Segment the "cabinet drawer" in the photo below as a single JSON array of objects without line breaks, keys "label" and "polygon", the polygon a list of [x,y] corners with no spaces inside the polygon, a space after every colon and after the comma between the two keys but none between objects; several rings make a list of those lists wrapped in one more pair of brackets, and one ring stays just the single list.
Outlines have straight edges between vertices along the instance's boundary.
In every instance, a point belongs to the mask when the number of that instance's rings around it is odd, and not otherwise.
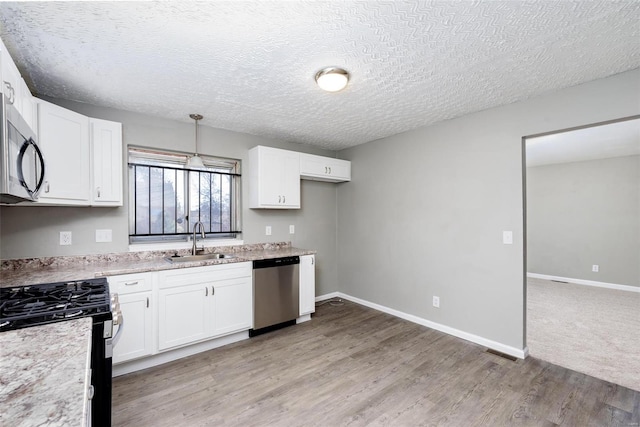
[{"label": "cabinet drawer", "polygon": [[153,287],[153,277],[152,273],[138,273],[136,274],[131,274],[108,277],[109,286],[112,293],[125,294],[146,291],[151,291]]},{"label": "cabinet drawer", "polygon": [[245,277],[250,277],[252,274],[252,262],[240,262],[238,263],[233,263],[217,265],[198,267],[183,268],[161,271],[159,274],[159,289],[165,289],[180,286],[184,286],[196,283],[209,283],[217,281]]}]

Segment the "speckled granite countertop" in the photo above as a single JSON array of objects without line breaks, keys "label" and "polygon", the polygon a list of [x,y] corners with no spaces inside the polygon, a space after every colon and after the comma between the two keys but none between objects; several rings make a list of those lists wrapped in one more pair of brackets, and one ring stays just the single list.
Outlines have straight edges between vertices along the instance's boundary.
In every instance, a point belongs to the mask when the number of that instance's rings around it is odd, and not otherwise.
[{"label": "speckled granite countertop", "polygon": [[85,414],[84,404],[89,383],[88,375],[92,318],[83,318],[0,333],[0,423],[3,427],[18,426],[84,426]]},{"label": "speckled granite countertop", "polygon": [[14,260],[3,260],[0,270],[0,287],[10,287],[44,283],[89,279],[89,278],[163,270],[249,261],[290,256],[299,256],[316,253],[313,251],[291,247],[289,242],[206,248],[206,253],[226,253],[234,255],[234,258],[191,262],[172,263],[165,258],[177,253],[181,255],[189,254],[189,250],[172,250],[93,255],[89,256],[77,256],[41,258]]}]

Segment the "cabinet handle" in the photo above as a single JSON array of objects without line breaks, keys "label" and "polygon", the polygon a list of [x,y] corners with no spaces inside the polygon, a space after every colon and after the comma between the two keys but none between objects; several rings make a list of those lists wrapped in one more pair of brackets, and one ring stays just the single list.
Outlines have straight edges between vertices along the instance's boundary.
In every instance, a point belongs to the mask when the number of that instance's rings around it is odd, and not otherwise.
[{"label": "cabinet handle", "polygon": [[50,189],[50,184],[47,180],[45,183],[46,185],[45,189],[45,193],[49,193]]},{"label": "cabinet handle", "polygon": [[329,174],[331,174],[331,167],[329,167]]},{"label": "cabinet handle", "polygon": [[312,256],[311,261],[311,265],[314,265],[314,259]]},{"label": "cabinet handle", "polygon": [[286,196],[283,196],[283,203],[286,203]]},{"label": "cabinet handle", "polygon": [[212,287],[212,296],[216,295],[215,294],[215,289],[213,285]]},{"label": "cabinet handle", "polygon": [[97,187],[97,198],[100,198],[101,196],[101,194],[100,187]]},{"label": "cabinet handle", "polygon": [[150,304],[149,298],[148,296],[146,299],[146,307],[149,308],[149,302]]},{"label": "cabinet handle", "polygon": [[325,166],[325,174],[328,173],[328,168],[329,167]]},{"label": "cabinet handle", "polygon": [[140,282],[136,281],[133,281],[135,282],[125,282],[125,286],[131,286],[136,285]]},{"label": "cabinet handle", "polygon": [[280,194],[278,197],[279,197],[278,203],[282,203]]},{"label": "cabinet handle", "polygon": [[208,294],[208,287],[205,287],[205,295],[207,298]]}]

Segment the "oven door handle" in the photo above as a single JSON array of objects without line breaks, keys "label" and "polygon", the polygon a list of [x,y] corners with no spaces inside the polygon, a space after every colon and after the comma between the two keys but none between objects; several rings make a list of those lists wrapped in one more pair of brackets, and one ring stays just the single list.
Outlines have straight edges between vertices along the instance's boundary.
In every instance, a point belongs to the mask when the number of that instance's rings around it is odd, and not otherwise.
[{"label": "oven door handle", "polygon": [[124,318],[121,312],[117,312],[117,319],[118,319],[117,323],[118,327],[117,331],[112,340],[112,345],[115,346],[119,340],[122,333],[124,329]]}]

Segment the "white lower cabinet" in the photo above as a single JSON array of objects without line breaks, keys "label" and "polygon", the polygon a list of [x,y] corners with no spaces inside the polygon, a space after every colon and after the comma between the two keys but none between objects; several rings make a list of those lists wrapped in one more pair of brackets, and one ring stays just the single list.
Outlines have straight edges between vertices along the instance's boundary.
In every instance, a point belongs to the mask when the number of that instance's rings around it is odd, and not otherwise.
[{"label": "white lower cabinet", "polygon": [[122,329],[113,350],[113,363],[116,364],[152,355],[155,351],[154,328],[154,295],[153,291],[154,273],[140,273],[108,277],[110,292],[118,294],[120,308],[124,321]]},{"label": "white lower cabinet", "polygon": [[220,266],[202,267],[164,271],[159,273],[159,318],[158,328],[159,336],[158,347],[160,351],[178,347],[226,334],[250,329],[252,321],[252,294],[251,263],[238,263]]},{"label": "white lower cabinet", "polygon": [[122,334],[114,348],[113,357],[113,363],[119,363],[151,355],[154,349],[153,342],[153,318],[152,314],[153,298],[152,292],[142,292],[130,294],[119,295],[119,301],[123,319],[126,318]]},{"label": "white lower cabinet", "polygon": [[299,297],[299,304],[300,316],[315,312],[315,255],[305,255],[300,257],[300,261],[299,272],[300,276],[299,281],[300,288]]}]

